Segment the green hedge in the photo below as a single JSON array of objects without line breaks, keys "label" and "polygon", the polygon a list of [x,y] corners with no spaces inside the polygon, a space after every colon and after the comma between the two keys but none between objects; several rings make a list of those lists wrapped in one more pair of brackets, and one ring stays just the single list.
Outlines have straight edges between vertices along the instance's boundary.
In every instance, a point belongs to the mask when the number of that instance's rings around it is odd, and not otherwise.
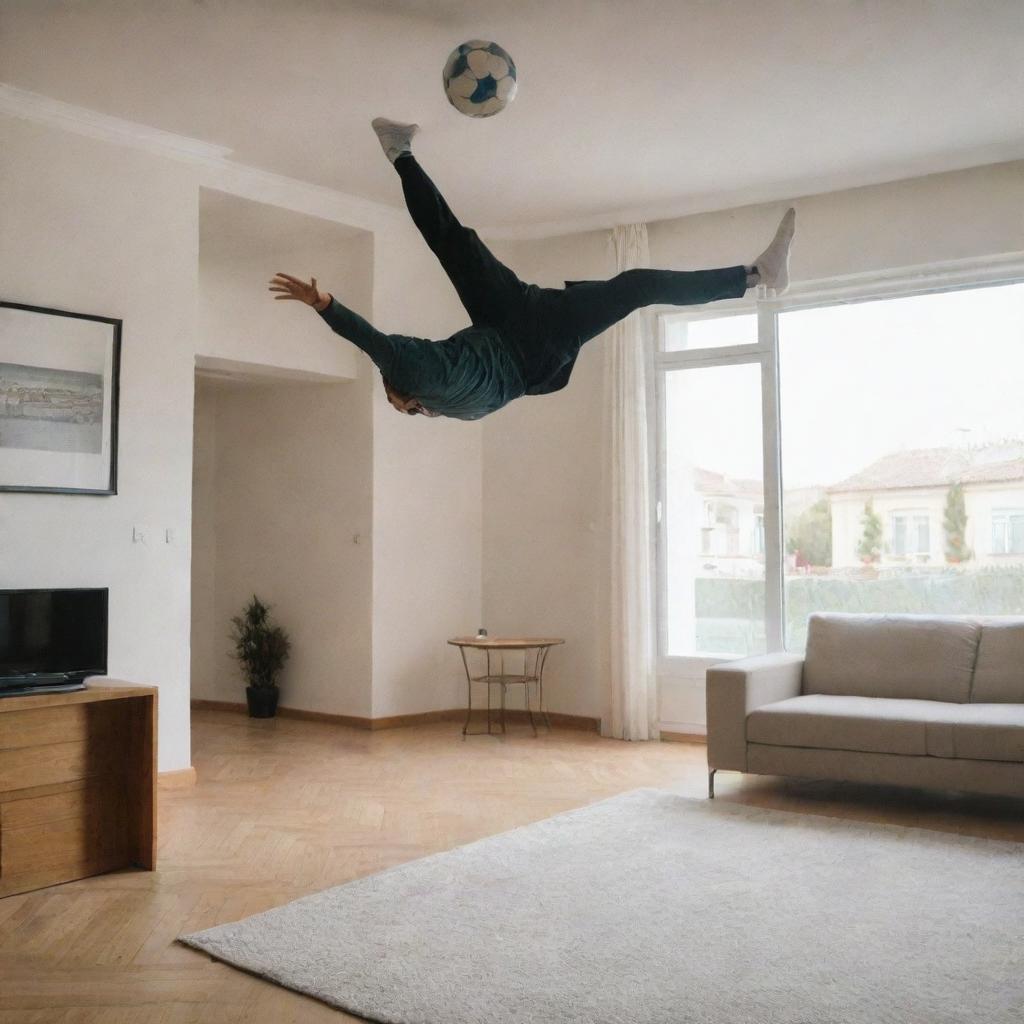
[{"label": "green hedge", "polygon": [[[798,650],[805,645],[807,616],[816,611],[998,615],[1024,615],[1024,572],[1023,568],[989,568],[967,572],[952,570],[925,573],[921,572],[867,579],[833,576],[789,576],[786,585],[786,608],[788,647]],[[732,647],[738,653],[745,653],[751,641],[751,626],[764,620],[764,583],[758,580],[698,579],[696,583],[696,611],[699,635],[701,618],[717,620],[715,630],[721,643],[723,631],[736,637]],[[730,630],[724,624],[730,620],[734,624]]]}]

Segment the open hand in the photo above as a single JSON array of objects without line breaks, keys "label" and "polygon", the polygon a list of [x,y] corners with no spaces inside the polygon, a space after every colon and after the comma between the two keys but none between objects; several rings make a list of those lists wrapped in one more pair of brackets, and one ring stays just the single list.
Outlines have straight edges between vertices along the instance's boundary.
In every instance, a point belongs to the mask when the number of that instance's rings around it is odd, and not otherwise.
[{"label": "open hand", "polygon": [[300,279],[288,274],[278,272],[269,283],[269,291],[279,293],[274,296],[275,300],[295,300],[300,301],[319,310],[326,308],[330,301],[330,296],[319,291],[315,277],[311,278],[308,284]]}]

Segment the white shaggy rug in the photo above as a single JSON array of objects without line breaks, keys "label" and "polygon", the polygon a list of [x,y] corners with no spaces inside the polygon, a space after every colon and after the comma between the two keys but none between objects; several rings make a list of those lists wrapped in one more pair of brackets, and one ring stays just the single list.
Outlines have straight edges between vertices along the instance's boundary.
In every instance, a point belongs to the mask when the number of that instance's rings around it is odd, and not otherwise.
[{"label": "white shaggy rug", "polygon": [[639,790],[576,811],[385,871],[237,922],[183,937],[183,941],[222,960],[371,1020],[396,1024],[1019,1024],[1024,1020],[1024,845],[686,799],[663,791]]}]

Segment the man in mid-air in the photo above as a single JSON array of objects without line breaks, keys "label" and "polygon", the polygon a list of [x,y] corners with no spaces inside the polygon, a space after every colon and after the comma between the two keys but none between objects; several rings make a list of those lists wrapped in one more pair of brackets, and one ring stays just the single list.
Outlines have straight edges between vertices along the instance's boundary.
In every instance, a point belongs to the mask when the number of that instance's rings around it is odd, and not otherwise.
[{"label": "man in mid-air", "polygon": [[389,403],[402,413],[475,420],[497,410],[518,397],[554,392],[566,386],[581,346],[639,308],[653,304],[685,306],[738,297],[759,284],[779,295],[787,288],[789,251],[794,232],[795,210],[787,210],[769,247],[751,264],[691,272],[648,269],[627,270],[606,281],[582,281],[557,290],[524,283],[489,251],[474,231],[461,225],[411,152],[411,142],[419,127],[377,118],[371,123],[387,156],[399,174],[409,214],[453,284],[473,324],[445,340],[435,341],[380,332],[329,294],[320,291],[314,277],[310,282],[279,272],[269,284],[277,299],[302,301],[316,309],[332,329],[367,353],[381,372]]}]

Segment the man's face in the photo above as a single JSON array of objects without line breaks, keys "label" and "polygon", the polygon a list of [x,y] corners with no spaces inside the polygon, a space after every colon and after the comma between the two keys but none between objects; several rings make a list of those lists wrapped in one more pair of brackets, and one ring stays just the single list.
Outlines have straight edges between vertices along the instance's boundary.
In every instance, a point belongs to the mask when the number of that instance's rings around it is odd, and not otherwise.
[{"label": "man's face", "polygon": [[390,404],[398,411],[407,415],[425,415],[429,417],[437,415],[425,409],[417,399],[402,395],[392,389],[388,383],[384,381],[385,393]]}]

